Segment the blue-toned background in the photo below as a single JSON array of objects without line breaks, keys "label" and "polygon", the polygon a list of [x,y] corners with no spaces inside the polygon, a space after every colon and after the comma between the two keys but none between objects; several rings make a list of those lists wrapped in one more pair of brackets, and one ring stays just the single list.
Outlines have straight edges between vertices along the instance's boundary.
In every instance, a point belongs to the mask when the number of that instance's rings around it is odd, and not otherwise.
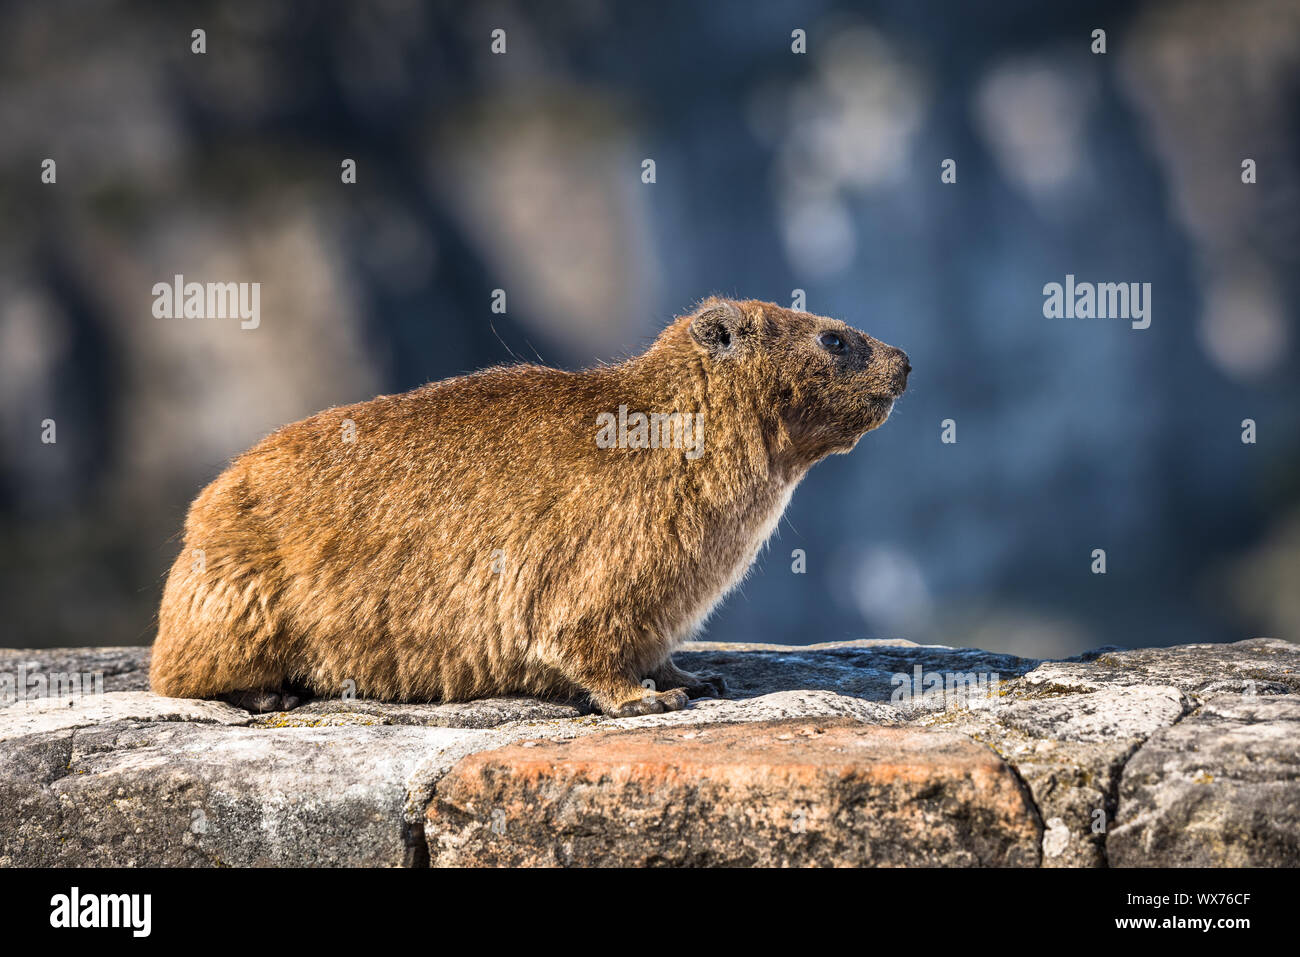
[{"label": "blue-toned background", "polygon": [[[145,643],[187,503],[234,455],[277,426],[317,410],[518,357],[575,367],[639,351],[671,317],[710,292],[789,303],[803,289],[809,311],[838,316],[909,352],[915,372],[892,420],[851,454],[819,465],[800,488],[773,544],[707,629],[708,638],[796,643],[881,635],[1047,656],[1093,648],[1300,635],[1300,406],[1296,362],[1300,237],[1300,5],[1289,2],[1033,3],[593,3],[374,4],[34,4],[4,7],[0,46],[0,644],[20,646]],[[151,288],[180,272],[189,280],[261,282],[261,325],[153,318]],[[1077,280],[1152,283],[1152,327],[1141,332],[1118,320],[1043,318],[1043,285]],[[1093,548],[1106,549],[1107,575],[1091,574]],[[344,158],[357,160],[357,184],[339,182]],[[191,30],[206,29],[207,53],[191,54]],[[941,420],[956,420],[957,443],[940,443]],[[39,181],[44,158],[57,160],[57,183]],[[506,290],[508,313],[492,314],[492,290]],[[45,418],[57,421],[57,444],[40,442]],[[1256,160],[1258,183],[1242,184],[1244,158]],[[792,550],[806,551],[807,574],[791,572]],[[1257,422],[1258,443],[1240,441],[1245,418]],[[806,30],[807,54],[791,52],[794,29]],[[1106,54],[1091,53],[1095,28],[1106,29]],[[952,158],[958,182],[941,183],[941,162]],[[506,54],[489,49],[496,28],[506,30]],[[655,160],[656,183],[641,182],[645,158]]]}]

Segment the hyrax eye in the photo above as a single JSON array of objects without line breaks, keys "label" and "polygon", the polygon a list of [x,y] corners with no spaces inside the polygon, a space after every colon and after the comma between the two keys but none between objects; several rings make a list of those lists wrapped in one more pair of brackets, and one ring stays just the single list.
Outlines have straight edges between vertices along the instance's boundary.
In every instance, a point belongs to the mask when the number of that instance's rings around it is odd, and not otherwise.
[{"label": "hyrax eye", "polygon": [[835,333],[831,332],[823,332],[818,335],[817,340],[818,344],[823,348],[828,351],[835,354],[843,354],[847,348],[846,344],[842,337]]}]

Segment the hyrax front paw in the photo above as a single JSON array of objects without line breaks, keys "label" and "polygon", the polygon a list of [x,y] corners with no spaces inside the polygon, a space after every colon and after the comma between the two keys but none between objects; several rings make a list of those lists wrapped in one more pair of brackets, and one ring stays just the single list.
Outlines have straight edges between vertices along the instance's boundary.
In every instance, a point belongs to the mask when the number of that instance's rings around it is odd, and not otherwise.
[{"label": "hyrax front paw", "polygon": [[648,689],[640,696],[621,703],[605,712],[612,717],[626,717],[680,710],[687,706],[689,698],[685,688],[677,688],[668,691],[658,692]]}]

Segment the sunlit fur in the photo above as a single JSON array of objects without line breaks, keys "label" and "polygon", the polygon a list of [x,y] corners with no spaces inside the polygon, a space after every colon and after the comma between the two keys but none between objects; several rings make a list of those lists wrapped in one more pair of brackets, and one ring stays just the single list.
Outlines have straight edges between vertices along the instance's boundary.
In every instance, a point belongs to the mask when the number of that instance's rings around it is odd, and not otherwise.
[{"label": "sunlit fur", "polygon": [[[513,693],[563,697],[585,696],[606,713],[622,714],[682,707],[687,696],[674,690],[698,679],[673,667],[671,655],[746,572],[808,467],[831,452],[845,451],[884,420],[906,381],[906,355],[839,322],[759,302],[710,299],[669,326],[645,353],[620,363],[572,373],[534,365],[499,367],[324,412],[282,428],[239,457],[196,498],[185,522],[184,545],[165,586],[151,670],[153,690],[168,696],[201,697],[294,685],[331,697],[353,687],[359,697],[409,701],[462,700]],[[681,449],[598,448],[596,416],[623,406],[642,412],[703,412],[704,454],[691,461]],[[842,335],[848,352],[833,356],[816,339],[826,329]],[[355,442],[343,441],[347,419],[355,421]],[[661,691],[648,696],[640,681],[648,676]]]}]

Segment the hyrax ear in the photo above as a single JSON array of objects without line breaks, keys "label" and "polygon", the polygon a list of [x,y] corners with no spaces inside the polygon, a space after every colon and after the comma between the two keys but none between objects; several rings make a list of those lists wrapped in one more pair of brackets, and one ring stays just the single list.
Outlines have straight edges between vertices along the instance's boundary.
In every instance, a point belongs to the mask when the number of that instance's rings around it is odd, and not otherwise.
[{"label": "hyrax ear", "polygon": [[749,334],[751,330],[742,312],[730,301],[714,301],[705,306],[691,321],[690,330],[693,339],[704,349],[714,355],[724,355],[735,351]]}]

